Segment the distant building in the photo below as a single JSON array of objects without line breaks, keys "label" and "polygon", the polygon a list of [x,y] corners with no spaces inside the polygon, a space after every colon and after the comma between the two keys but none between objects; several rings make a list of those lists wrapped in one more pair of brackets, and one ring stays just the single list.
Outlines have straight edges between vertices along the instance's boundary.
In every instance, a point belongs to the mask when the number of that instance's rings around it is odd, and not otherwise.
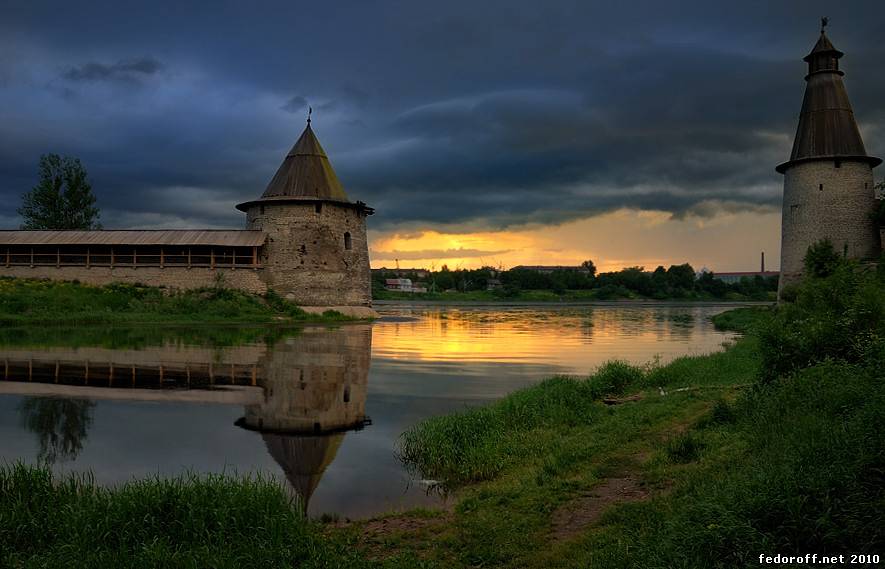
[{"label": "distant building", "polygon": [[487,290],[498,290],[503,288],[503,285],[500,279],[495,278],[491,278],[487,280]]},{"label": "distant building", "polygon": [[726,283],[730,284],[739,282],[744,278],[753,279],[758,276],[763,278],[778,277],[780,273],[779,271],[748,271],[746,272],[713,272],[713,277]]},{"label": "distant building", "polygon": [[590,272],[588,268],[581,265],[577,266],[571,266],[555,265],[551,266],[533,265],[520,265],[511,268],[511,270],[522,270],[533,271],[544,274],[550,274],[557,271],[569,271],[589,274]]},{"label": "distant building", "polygon": [[801,280],[803,273],[803,260],[809,246],[823,239],[830,239],[836,250],[853,259],[869,260],[878,258],[882,251],[879,230],[873,219],[876,203],[872,169],[883,161],[867,154],[843,81],[844,72],[839,69],[839,60],[844,54],[836,49],[825,34],[824,21],[818,41],[804,60],[808,64],[807,83],[801,112],[790,159],[775,169],[785,177],[782,212],[782,238],[779,295],[786,286]]},{"label": "distant building", "polygon": [[246,214],[246,230],[180,230],[0,231],[0,276],[73,280],[100,285],[116,282],[139,283],[182,289],[208,287],[220,282],[229,287],[260,294],[272,290],[303,307],[334,308],[350,313],[365,315],[371,303],[370,273],[365,219],[375,211],[362,202],[350,202],[308,120],[308,124],[260,198],[235,206]]},{"label": "distant building", "polygon": [[385,289],[391,291],[395,291],[413,293],[422,293],[427,292],[426,286],[422,283],[413,283],[411,279],[407,278],[391,278],[385,280]]}]

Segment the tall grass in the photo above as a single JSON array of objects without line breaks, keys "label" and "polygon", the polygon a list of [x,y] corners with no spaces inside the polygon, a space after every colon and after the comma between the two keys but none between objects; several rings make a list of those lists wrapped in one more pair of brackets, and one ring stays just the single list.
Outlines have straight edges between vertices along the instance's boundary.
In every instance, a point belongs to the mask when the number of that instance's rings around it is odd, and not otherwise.
[{"label": "tall grass", "polygon": [[0,323],[8,325],[46,323],[60,324],[69,323],[178,322],[176,323],[302,321],[314,320],[335,321],[347,320],[342,314],[330,311],[320,316],[310,314],[271,291],[262,296],[222,287],[211,287],[193,290],[169,290],[144,285],[116,284],[97,286],[71,282],[0,277]]},{"label": "tall grass", "polygon": [[426,476],[441,480],[450,486],[490,479],[524,456],[525,446],[530,443],[525,434],[535,429],[558,429],[590,424],[606,412],[599,400],[604,396],[622,394],[628,387],[641,381],[645,374],[641,369],[616,360],[604,365],[589,379],[555,377],[514,393],[498,402],[458,413],[431,418],[406,431],[400,438],[399,455],[406,465]]},{"label": "tall grass", "polygon": [[0,468],[0,543],[4,544],[2,563],[8,566],[86,567],[163,566],[237,567],[257,564],[274,567],[290,567],[308,558],[318,544],[308,525],[277,484],[258,478],[231,478],[223,476],[191,476],[173,479],[154,479],[132,482],[113,490],[98,486],[90,478],[72,476],[57,478],[46,468],[15,465]]}]

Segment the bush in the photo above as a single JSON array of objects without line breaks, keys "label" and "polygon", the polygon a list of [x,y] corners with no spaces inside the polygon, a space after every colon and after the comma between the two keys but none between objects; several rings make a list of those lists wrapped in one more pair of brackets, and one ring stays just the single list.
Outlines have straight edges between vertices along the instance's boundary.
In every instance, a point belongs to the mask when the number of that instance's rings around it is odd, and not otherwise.
[{"label": "bush", "polygon": [[813,244],[809,247],[803,260],[804,267],[807,275],[814,277],[825,277],[833,274],[839,266],[842,258],[835,250],[832,242],[828,239],[824,239]]},{"label": "bush", "polygon": [[808,277],[796,290],[795,301],[781,305],[774,316],[759,325],[758,333],[763,364],[761,377],[766,381],[788,375],[799,369],[827,360],[859,362],[871,353],[878,353],[885,338],[885,281],[873,271],[862,271],[854,262],[840,261],[831,274],[824,278]]}]

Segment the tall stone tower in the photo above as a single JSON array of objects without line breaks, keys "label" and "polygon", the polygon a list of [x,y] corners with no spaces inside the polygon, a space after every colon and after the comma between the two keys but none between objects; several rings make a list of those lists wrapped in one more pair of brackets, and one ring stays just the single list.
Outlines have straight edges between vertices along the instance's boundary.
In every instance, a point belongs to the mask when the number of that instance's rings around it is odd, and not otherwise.
[{"label": "tall stone tower", "polygon": [[824,18],[820,36],[811,52],[804,59],[808,64],[807,84],[799,122],[790,159],[776,168],[785,177],[782,212],[782,238],[779,295],[786,286],[802,279],[804,257],[809,246],[822,239],[829,239],[837,250],[854,259],[869,259],[878,257],[881,251],[878,230],[871,216],[876,207],[872,168],[880,164],[882,160],[867,155],[843,82],[839,60],[844,54],[836,49],[825,34],[826,19]]},{"label": "tall stone tower", "polygon": [[371,305],[370,270],[366,231],[366,218],[375,211],[362,202],[350,202],[312,128],[308,117],[307,126],[278,169],[261,198],[235,206],[247,214],[246,228],[267,233],[262,262],[268,287],[299,305],[306,307],[350,307]]}]

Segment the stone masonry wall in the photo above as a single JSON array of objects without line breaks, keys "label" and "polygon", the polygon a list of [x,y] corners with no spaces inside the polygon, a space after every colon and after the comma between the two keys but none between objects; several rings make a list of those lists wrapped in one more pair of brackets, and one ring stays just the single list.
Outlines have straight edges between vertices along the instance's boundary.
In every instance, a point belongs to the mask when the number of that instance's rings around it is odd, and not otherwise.
[{"label": "stone masonry wall", "polygon": [[[365,213],[354,208],[333,203],[305,201],[304,203],[265,203],[251,206],[247,213],[247,229],[262,230],[269,236],[263,249],[261,262],[265,268],[263,277],[267,286],[300,306],[371,306],[370,276]],[[345,233],[350,234],[350,250],[345,247]]]},{"label": "stone masonry wall", "polygon": [[163,286],[169,288],[188,289],[215,286],[217,273],[224,275],[224,286],[259,294],[265,293],[267,288],[262,278],[263,269],[223,269],[172,267],[161,268],[157,267],[123,268],[73,266],[56,268],[52,266],[16,266],[6,267],[0,264],[0,276],[6,276],[22,278],[46,278],[56,280],[78,281],[94,285],[105,285],[117,282],[133,284],[139,283],[152,286]]},{"label": "stone masonry wall", "polygon": [[809,245],[826,238],[830,239],[838,253],[847,250],[848,257],[858,259],[876,259],[882,252],[879,231],[871,217],[876,205],[872,170],[869,163],[843,160],[838,168],[832,159],[799,163],[791,166],[785,172],[782,218],[782,242],[779,293],[786,286],[800,280],[803,272],[803,260]]}]

